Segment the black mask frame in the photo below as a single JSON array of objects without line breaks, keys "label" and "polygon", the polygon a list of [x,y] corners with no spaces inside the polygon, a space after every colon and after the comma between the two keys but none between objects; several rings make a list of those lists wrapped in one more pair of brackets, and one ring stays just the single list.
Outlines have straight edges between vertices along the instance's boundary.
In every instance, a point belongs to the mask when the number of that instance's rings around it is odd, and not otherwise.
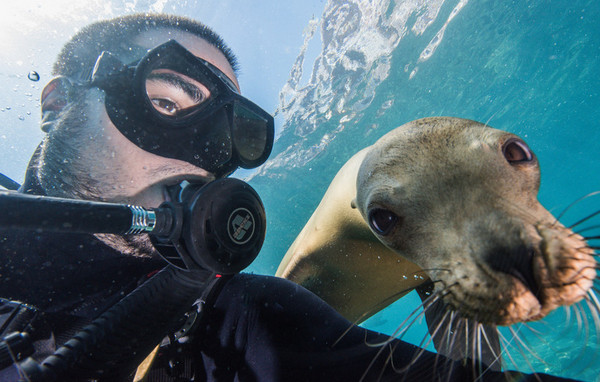
[{"label": "black mask frame", "polygon": [[[271,153],[274,137],[274,120],[271,115],[252,102],[240,95],[232,81],[214,65],[194,55],[173,39],[152,49],[140,60],[127,66],[109,52],[103,52],[98,58],[88,84],[106,91],[105,104],[108,115],[113,123],[125,137],[144,150],[160,156],[182,160],[207,170],[219,177],[226,176],[239,167],[250,169],[257,167],[264,163]],[[165,115],[157,110],[147,95],[146,82],[150,73],[157,69],[168,70],[182,74],[199,82],[210,91],[210,96],[199,104],[174,115]]]}]

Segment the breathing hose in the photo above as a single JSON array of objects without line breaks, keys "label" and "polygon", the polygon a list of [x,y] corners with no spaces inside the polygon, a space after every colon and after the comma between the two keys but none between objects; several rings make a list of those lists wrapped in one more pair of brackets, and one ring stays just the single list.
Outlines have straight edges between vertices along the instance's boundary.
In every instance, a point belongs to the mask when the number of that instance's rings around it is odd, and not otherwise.
[{"label": "breathing hose", "polygon": [[183,271],[169,265],[81,330],[54,353],[40,363],[29,357],[18,366],[28,380],[34,382],[44,382],[87,379],[112,380],[132,374],[137,366],[166,335],[181,327],[186,313],[207,287],[217,280],[209,271]]}]

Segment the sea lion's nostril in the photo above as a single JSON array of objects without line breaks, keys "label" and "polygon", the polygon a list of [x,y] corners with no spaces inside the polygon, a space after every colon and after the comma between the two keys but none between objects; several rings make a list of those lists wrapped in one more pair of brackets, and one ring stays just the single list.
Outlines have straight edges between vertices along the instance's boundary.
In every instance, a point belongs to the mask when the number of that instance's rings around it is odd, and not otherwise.
[{"label": "sea lion's nostril", "polygon": [[488,265],[494,270],[508,274],[514,277],[523,283],[531,292],[535,296],[539,298],[541,289],[536,280],[534,275],[533,266],[534,252],[531,248],[524,246],[512,247],[499,247],[493,248],[489,251],[488,260]]}]

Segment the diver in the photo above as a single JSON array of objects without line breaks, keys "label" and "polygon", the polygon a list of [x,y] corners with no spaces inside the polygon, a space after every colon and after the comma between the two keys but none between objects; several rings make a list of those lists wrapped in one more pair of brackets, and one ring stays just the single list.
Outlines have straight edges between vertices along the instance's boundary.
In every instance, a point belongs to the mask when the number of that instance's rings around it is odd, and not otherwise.
[{"label": "diver", "polygon": [[[240,95],[235,56],[219,36],[202,24],[184,17],[139,14],[93,23],[75,34],[64,46],[54,65],[52,78],[41,94],[42,130],[47,134],[30,160],[20,193],[136,205],[152,209],[176,198],[183,183],[204,184],[226,177],[239,167],[256,168],[268,158],[273,141],[273,117]],[[169,334],[150,352],[135,348],[137,342],[116,336],[108,340],[133,346],[130,356],[94,375],[70,374],[71,380],[146,381],[283,381],[460,380],[559,380],[548,375],[493,372],[452,361],[399,340],[354,326],[312,293],[284,279],[241,273],[226,277],[208,271],[200,274],[198,297],[203,305],[202,313],[184,321],[186,335]],[[41,361],[59,349],[80,330],[152,278],[165,264],[152,241],[144,235],[80,234],[0,229],[0,297],[0,325],[4,348],[19,332],[34,360]],[[21,355],[9,351],[11,357],[0,373],[0,380],[30,380],[20,367]],[[127,319],[141,330],[153,325],[153,316],[130,315]],[[192,305],[185,310],[198,312]]]}]

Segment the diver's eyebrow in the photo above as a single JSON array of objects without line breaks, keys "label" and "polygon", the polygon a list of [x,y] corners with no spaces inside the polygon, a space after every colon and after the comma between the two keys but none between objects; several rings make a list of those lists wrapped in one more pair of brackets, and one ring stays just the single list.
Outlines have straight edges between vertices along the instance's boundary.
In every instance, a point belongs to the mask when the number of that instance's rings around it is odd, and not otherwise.
[{"label": "diver's eyebrow", "polygon": [[202,91],[195,85],[185,80],[176,74],[172,73],[162,72],[155,72],[149,74],[147,78],[149,80],[157,80],[165,82],[171,85],[175,86],[183,91],[192,99],[196,102],[200,102],[204,100],[204,95]]}]

